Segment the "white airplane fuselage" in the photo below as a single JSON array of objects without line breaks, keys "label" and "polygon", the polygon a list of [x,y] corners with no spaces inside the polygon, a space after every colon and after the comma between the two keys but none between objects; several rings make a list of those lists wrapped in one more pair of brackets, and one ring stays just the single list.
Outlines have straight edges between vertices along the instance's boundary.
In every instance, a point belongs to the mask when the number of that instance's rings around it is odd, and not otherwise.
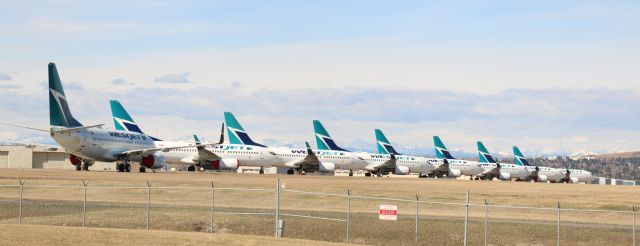
[{"label": "white airplane fuselage", "polygon": [[[273,166],[280,162],[278,157],[268,148],[257,146],[230,144],[220,144],[222,145],[208,146],[204,148],[213,153],[222,159],[235,160],[238,166],[263,167],[268,167]],[[167,163],[192,165],[197,164],[207,164],[201,162],[198,157],[198,151],[196,147],[189,147],[185,148],[172,149],[163,153],[166,158]],[[158,147],[184,146],[184,144],[168,142],[161,143],[158,143]]]},{"label": "white airplane fuselage", "polygon": [[[364,160],[357,154],[352,152],[328,150],[311,150],[317,157],[320,162],[325,163],[330,163],[335,165],[335,169],[350,170],[360,170],[364,168],[365,164]],[[280,161],[273,166],[287,168],[296,168],[292,165],[300,160],[304,159],[307,155],[307,149],[300,149],[281,147],[271,147],[270,149],[277,155]]]},{"label": "white airplane fuselage", "polygon": [[517,178],[522,179],[526,178],[530,173],[524,166],[520,166],[512,164],[506,164],[500,163],[500,170],[499,168],[500,173],[494,173],[497,167],[497,163],[480,163],[480,166],[486,171],[483,173],[498,175],[501,173],[505,173],[509,175],[509,179]]},{"label": "white airplane fuselage", "polygon": [[[542,176],[544,175],[548,181],[560,181],[561,179],[565,177],[565,176],[561,171],[561,170],[554,168],[538,166],[538,176]],[[536,166],[525,166],[526,170],[529,172],[529,176],[533,175],[536,170]]]},{"label": "white airplane fuselage", "polygon": [[[570,178],[575,182],[575,181],[580,182],[584,182],[588,183],[592,181],[596,178],[591,172],[583,170],[571,169],[569,169],[570,174]],[[562,172],[563,176],[566,176],[566,169],[558,169]]]},{"label": "white airplane fuselage", "polygon": [[[459,159],[447,159],[451,172],[455,174],[460,173],[456,176],[462,175],[469,176],[477,176],[485,170],[481,167],[480,167],[478,162]],[[437,168],[444,164],[443,159],[432,158],[428,158],[428,161]]]},{"label": "white airplane fuselage", "polygon": [[69,153],[82,158],[96,161],[111,162],[119,160],[118,155],[123,152],[131,150],[151,148],[155,147],[154,141],[147,135],[125,131],[96,128],[82,129],[62,133],[55,131],[65,128],[52,127],[51,135],[54,140]]},{"label": "white airplane fuselage", "polygon": [[[422,157],[411,156],[403,155],[396,155],[396,166],[401,167],[406,167],[409,173],[430,173],[435,170],[435,166],[429,162],[428,158]],[[390,160],[391,156],[387,154],[358,153],[366,163],[366,166],[364,166],[364,170],[369,171],[377,171],[379,166]]]}]

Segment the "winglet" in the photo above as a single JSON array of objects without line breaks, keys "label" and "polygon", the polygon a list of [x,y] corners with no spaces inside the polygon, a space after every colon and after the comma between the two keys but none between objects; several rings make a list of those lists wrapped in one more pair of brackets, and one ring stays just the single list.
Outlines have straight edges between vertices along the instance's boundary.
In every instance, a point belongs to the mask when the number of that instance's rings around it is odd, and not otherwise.
[{"label": "winglet", "polygon": [[223,121],[221,129],[220,138],[218,144],[223,144],[224,142],[225,137],[223,136],[225,136],[224,131],[225,133],[224,129],[225,131],[225,124]]},{"label": "winglet", "polygon": [[312,155],[313,153],[312,148],[311,150],[310,144],[306,141],[305,140],[305,144],[307,152],[308,155]]},{"label": "winglet", "polygon": [[201,142],[197,136],[197,135],[194,134],[193,137],[194,137],[194,141],[196,145],[200,145],[201,143]]}]

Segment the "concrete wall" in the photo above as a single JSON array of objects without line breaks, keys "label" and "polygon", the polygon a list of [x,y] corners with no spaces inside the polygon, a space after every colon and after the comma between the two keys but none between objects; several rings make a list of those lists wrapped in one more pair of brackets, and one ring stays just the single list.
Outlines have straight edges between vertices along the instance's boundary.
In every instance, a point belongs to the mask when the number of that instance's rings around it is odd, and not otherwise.
[{"label": "concrete wall", "polygon": [[8,168],[8,151],[0,151],[0,168]]}]

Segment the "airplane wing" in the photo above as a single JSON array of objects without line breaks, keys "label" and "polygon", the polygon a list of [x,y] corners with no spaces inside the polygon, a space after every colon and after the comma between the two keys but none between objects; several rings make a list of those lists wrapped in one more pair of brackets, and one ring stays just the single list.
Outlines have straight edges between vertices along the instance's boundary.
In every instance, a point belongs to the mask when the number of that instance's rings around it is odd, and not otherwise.
[{"label": "airplane wing", "polygon": [[15,124],[5,123],[0,123],[0,124],[4,125],[17,127],[27,129],[45,132],[54,132],[65,133],[78,130],[82,130],[91,128],[100,127],[104,125],[105,124],[99,124],[87,126],[75,127],[71,128],[53,129],[47,129],[37,128],[26,126],[19,125]]},{"label": "airplane wing", "polygon": [[493,169],[488,169],[484,171],[481,175],[483,174],[487,174],[500,175],[501,171],[501,167],[499,163],[495,163],[496,165],[496,167],[491,168]]},{"label": "airplane wing", "polygon": [[316,155],[312,150],[308,142],[305,142],[307,151],[307,155],[302,159],[296,160],[286,164],[288,166],[300,168],[304,170],[310,170],[308,169],[318,170],[320,165],[320,161]]},{"label": "airplane wing", "polygon": [[397,165],[397,157],[396,159],[395,154],[390,154],[390,158],[382,164],[379,166],[385,169],[395,169]]},{"label": "airplane wing", "polygon": [[190,148],[197,148],[198,152],[198,156],[193,161],[204,160],[214,160],[221,159],[221,157],[211,151],[206,149],[206,147],[221,145],[224,141],[224,124],[223,122],[220,140],[218,143],[202,144],[199,140],[195,134],[194,136],[195,144],[193,145],[162,147],[154,148],[131,150],[123,152],[119,154],[123,156],[144,155],[148,155],[157,152],[167,152],[175,149]]},{"label": "airplane wing", "polygon": [[52,129],[51,131],[53,132],[66,133],[78,130],[82,130],[99,127],[101,127],[105,124],[96,124],[98,125],[83,126],[79,127],[67,128],[56,130]]},{"label": "airplane wing", "polygon": [[439,165],[437,168],[438,171],[445,172],[449,172],[450,168],[450,166],[449,162],[447,158],[443,158],[443,164]]},{"label": "airplane wing", "polygon": [[[198,156],[193,160],[196,161],[209,161],[218,160],[222,158],[218,155],[209,150],[208,150],[203,146],[198,146],[197,148],[198,152]],[[224,143],[224,137],[225,123],[223,122],[222,124],[219,142],[216,144],[220,145]],[[201,143],[198,137],[194,134],[194,140],[196,145],[201,145]]]},{"label": "airplane wing", "polygon": [[210,144],[188,145],[181,146],[161,147],[155,148],[139,149],[125,151],[119,154],[122,156],[146,155],[151,154],[157,152],[167,152],[171,150],[185,148],[195,148],[212,146],[219,145],[216,143],[214,144]]},{"label": "airplane wing", "polygon": [[61,147],[53,145],[41,144],[26,143],[9,141],[5,140],[0,140],[0,143],[4,143],[13,145],[24,146],[25,148],[29,148],[32,149],[37,147],[41,147],[47,150],[52,151],[56,151],[59,149],[61,149]]},{"label": "airplane wing", "polygon": [[46,132],[50,132],[50,129],[37,128],[26,126],[19,125],[15,124],[5,123],[0,123],[2,125],[17,127],[26,129],[39,131]]}]

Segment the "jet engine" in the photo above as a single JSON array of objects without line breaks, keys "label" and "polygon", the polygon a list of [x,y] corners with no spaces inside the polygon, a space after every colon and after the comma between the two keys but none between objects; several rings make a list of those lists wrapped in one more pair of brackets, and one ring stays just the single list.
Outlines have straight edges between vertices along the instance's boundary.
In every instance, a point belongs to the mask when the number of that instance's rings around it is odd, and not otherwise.
[{"label": "jet engine", "polygon": [[405,166],[396,166],[394,172],[394,174],[399,175],[405,175],[409,174],[409,167]]},{"label": "jet engine", "polygon": [[537,178],[537,182],[546,182],[548,181],[548,177],[545,175],[538,175]]},{"label": "jet engine", "polygon": [[238,159],[232,158],[222,158],[224,159],[216,160],[211,162],[211,168],[215,170],[234,170],[238,169],[239,163]]},{"label": "jet engine", "polygon": [[500,177],[498,177],[502,180],[510,180],[511,178],[511,174],[509,173],[504,172],[500,172]]},{"label": "jet engine", "polygon": [[325,162],[321,162],[319,166],[319,171],[322,172],[331,172],[335,171],[336,168],[334,163]]},{"label": "jet engine", "polygon": [[571,177],[570,180],[571,183],[578,183],[579,181],[579,179],[575,177]]},{"label": "jet engine", "polygon": [[82,160],[83,159],[79,157],[71,154],[69,155],[69,159],[72,165],[77,166],[81,164]]},{"label": "jet engine", "polygon": [[164,167],[166,165],[166,161],[165,156],[161,153],[156,153],[158,152],[142,157],[141,165],[145,166],[147,168],[156,169]]},{"label": "jet engine", "polygon": [[457,169],[450,169],[448,175],[448,176],[455,177],[460,177],[461,175],[461,170]]}]

